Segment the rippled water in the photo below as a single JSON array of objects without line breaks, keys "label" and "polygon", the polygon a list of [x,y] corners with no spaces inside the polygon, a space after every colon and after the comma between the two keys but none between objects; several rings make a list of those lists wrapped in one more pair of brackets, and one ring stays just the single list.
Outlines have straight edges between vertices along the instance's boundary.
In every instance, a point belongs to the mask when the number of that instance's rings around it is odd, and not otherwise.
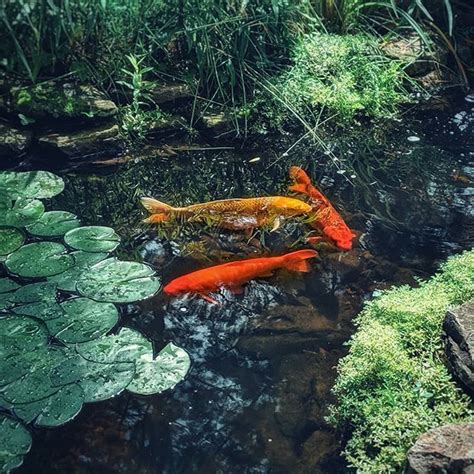
[{"label": "rippled water", "polygon": [[413,277],[431,274],[439,262],[451,254],[472,246],[474,239],[474,114],[471,102],[461,100],[440,114],[421,114],[408,126],[402,123],[385,138],[342,148],[340,143],[327,144],[326,153],[318,153],[316,148],[306,143],[286,154],[287,147],[280,143],[252,145],[237,150],[191,151],[168,157],[160,157],[157,149],[147,148],[141,157],[119,167],[87,172],[83,169],[62,172],[67,181],[65,193],[53,201],[53,207],[76,212],[86,224],[112,225],[124,238],[123,252],[130,258],[141,259],[153,265],[166,283],[175,276],[221,261],[265,254],[278,254],[300,245],[307,229],[301,224],[291,222],[273,234],[257,234],[249,240],[242,234],[188,226],[158,231],[140,224],[143,214],[137,198],[149,194],[169,203],[184,204],[225,197],[286,193],[288,165],[297,163],[308,170],[359,233],[359,242],[350,253],[333,253],[325,249],[309,274],[301,275],[282,271],[272,278],[250,282],[243,296],[224,292],[219,295],[220,305],[211,305],[198,298],[183,297],[171,300],[161,294],[141,304],[122,307],[121,325],[136,327],[154,341],[156,352],[170,339],[189,352],[193,364],[187,379],[173,390],[157,396],[139,397],[129,394],[101,403],[86,406],[74,422],[53,430],[37,430],[32,450],[20,472],[125,473],[307,473],[344,471],[336,435],[325,420],[336,364],[353,329],[350,321],[373,290],[397,283],[414,283]]}]

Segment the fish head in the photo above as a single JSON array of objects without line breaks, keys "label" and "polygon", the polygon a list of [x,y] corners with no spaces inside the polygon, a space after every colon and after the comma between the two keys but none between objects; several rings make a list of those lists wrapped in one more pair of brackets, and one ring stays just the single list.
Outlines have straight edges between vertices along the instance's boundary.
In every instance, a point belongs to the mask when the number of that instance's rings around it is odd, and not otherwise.
[{"label": "fish head", "polygon": [[335,227],[328,226],[324,228],[324,232],[335,244],[340,250],[348,251],[352,249],[352,241],[355,235],[350,229],[342,229]]},{"label": "fish head", "polygon": [[308,185],[306,184],[311,184],[310,178],[304,170],[298,166],[291,166],[289,170],[289,177],[297,183]]},{"label": "fish head", "polygon": [[281,215],[288,216],[296,215],[307,214],[313,210],[311,206],[305,202],[301,200],[293,198],[281,197],[276,197],[273,202],[274,212]]},{"label": "fish head", "polygon": [[164,287],[163,290],[166,294],[170,296],[174,296],[185,293],[190,292],[191,290],[189,283],[186,279],[181,277],[182,278],[177,278],[173,280]]}]

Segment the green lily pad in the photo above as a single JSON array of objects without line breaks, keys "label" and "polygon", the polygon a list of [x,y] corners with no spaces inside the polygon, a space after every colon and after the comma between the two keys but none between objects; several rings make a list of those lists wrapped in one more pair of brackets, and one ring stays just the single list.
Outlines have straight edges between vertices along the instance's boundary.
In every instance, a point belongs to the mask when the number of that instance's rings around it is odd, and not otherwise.
[{"label": "green lily pad", "polygon": [[83,274],[80,278],[76,286],[78,292],[82,295],[98,301],[102,301],[120,303],[124,303],[142,300],[155,294],[160,288],[160,281],[158,277],[154,276],[154,271],[146,265],[136,262],[132,262],[120,261],[114,258],[110,258],[92,266],[91,271]]},{"label": "green lily pad", "polygon": [[75,263],[73,267],[62,273],[48,278],[48,281],[56,283],[60,290],[72,292],[76,290],[76,284],[83,272],[87,271],[92,266],[108,257],[108,253],[94,253],[79,251],[70,253],[74,258]]},{"label": "green lily pad", "polygon": [[12,301],[16,303],[31,303],[43,301],[56,301],[57,286],[55,283],[47,282],[39,282],[26,285],[18,289],[12,296]]},{"label": "green lily pad", "polygon": [[168,343],[160,352],[154,360],[151,353],[143,355],[136,360],[136,373],[131,383],[127,386],[127,390],[133,393],[141,395],[149,395],[162,392],[171,388],[184,379],[190,367],[190,358],[186,351],[176,346],[172,343]]},{"label": "green lily pad", "polygon": [[59,426],[71,420],[81,411],[84,400],[84,395],[81,387],[77,384],[71,384],[59,388],[59,390],[48,397],[26,404],[20,404],[14,405],[14,411],[17,416],[27,423],[34,421],[36,426],[49,427]]},{"label": "green lily pad", "polygon": [[44,204],[40,201],[35,199],[19,198],[12,204],[11,202],[0,202],[0,226],[24,227],[30,225],[37,221],[44,213]]},{"label": "green lily pad", "polygon": [[14,291],[19,288],[20,288],[20,285],[14,281],[9,278],[0,278],[0,294],[1,294],[9,292]]},{"label": "green lily pad", "polygon": [[46,322],[62,317],[64,313],[63,309],[60,304],[54,301],[40,301],[38,302],[32,303],[14,307],[12,310],[15,314],[19,315],[23,315],[27,316],[34,317]]},{"label": "green lily pad", "polygon": [[28,430],[19,422],[10,417],[0,414],[0,472],[8,472],[22,464],[24,455],[29,452],[32,442],[32,438]]},{"label": "green lily pad", "polygon": [[124,390],[134,377],[135,371],[135,363],[124,362],[109,364],[104,364],[88,361],[78,355],[74,358],[70,359],[55,367],[51,375],[52,384],[63,385],[76,382],[83,388],[85,402],[93,402],[106,400],[118,394]]},{"label": "green lily pad", "polygon": [[7,269],[13,273],[23,277],[45,277],[55,275],[63,272],[74,266],[74,258],[70,255],[66,253],[66,249],[62,244],[54,242],[35,242],[24,246],[10,255],[5,262]]},{"label": "green lily pad", "polygon": [[120,244],[120,238],[111,227],[99,226],[83,226],[69,231],[64,237],[66,244],[75,249],[90,252],[111,252]]},{"label": "green lily pad", "polygon": [[39,220],[37,220],[34,224],[27,226],[28,232],[37,236],[48,237],[61,236],[67,233],[67,232],[80,226],[80,220],[73,214],[66,211],[50,211],[44,213]]},{"label": "green lily pad", "polygon": [[50,198],[62,192],[64,188],[64,181],[58,176],[50,172],[44,171],[16,172],[12,171],[0,172],[0,186],[13,200],[20,197],[37,198]]},{"label": "green lily pad", "polygon": [[122,327],[118,334],[104,337],[84,343],[76,345],[76,350],[81,356],[89,361],[103,363],[126,362],[133,362],[144,355],[153,354],[153,350],[152,343],[141,334],[133,329]]},{"label": "green lily pad", "polygon": [[60,304],[63,312],[60,318],[50,320],[46,323],[51,334],[64,343],[80,343],[92,340],[104,335],[114,327],[118,321],[118,311],[114,304],[108,303],[100,303],[87,298],[80,297],[68,300]]},{"label": "green lily pad", "polygon": [[0,227],[0,255],[8,255],[22,246],[25,240],[25,236],[21,231],[14,227]]}]

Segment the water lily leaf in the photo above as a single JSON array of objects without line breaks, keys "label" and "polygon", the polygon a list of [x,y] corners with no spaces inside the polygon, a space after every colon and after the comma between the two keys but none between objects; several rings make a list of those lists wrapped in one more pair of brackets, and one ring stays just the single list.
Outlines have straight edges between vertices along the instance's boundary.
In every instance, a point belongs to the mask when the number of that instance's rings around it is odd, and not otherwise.
[{"label": "water lily leaf", "polygon": [[147,298],[155,294],[160,288],[160,281],[158,277],[154,276],[154,271],[146,265],[136,262],[132,262],[120,261],[114,258],[110,258],[92,266],[91,271],[83,274],[80,278],[76,286],[78,292],[82,295],[98,301],[103,301],[119,303],[123,303],[137,301]]},{"label": "water lily leaf", "polygon": [[14,281],[9,278],[0,278],[0,294],[9,292],[14,291],[19,288],[20,288],[20,285]]},{"label": "water lily leaf", "polygon": [[42,320],[46,322],[52,320],[62,317],[64,313],[63,309],[60,304],[54,301],[41,301],[33,303],[19,306],[13,308],[12,310],[15,314],[29,316],[37,318]]},{"label": "water lily leaf", "polygon": [[66,211],[50,211],[44,213],[34,224],[27,226],[28,232],[34,235],[46,237],[61,236],[67,233],[67,232],[80,226],[80,220],[73,214]]},{"label": "water lily leaf", "polygon": [[8,255],[22,246],[25,240],[24,234],[18,229],[14,227],[0,227],[0,255]]},{"label": "water lily leaf", "polygon": [[0,414],[0,472],[8,472],[16,467],[20,466],[23,461],[23,456],[31,450],[32,438],[28,430],[19,422],[10,417]]},{"label": "water lily leaf", "polygon": [[153,350],[152,343],[137,331],[125,327],[120,329],[119,333],[115,335],[111,335],[84,343],[76,345],[76,351],[84,358],[91,361],[103,363],[124,362],[133,362],[144,355],[153,354]]},{"label": "water lily leaf", "polygon": [[47,326],[52,335],[64,343],[80,343],[92,340],[104,335],[114,327],[118,321],[118,311],[114,304],[108,303],[102,303],[86,298],[81,297],[68,300],[60,304],[63,311],[61,317],[46,322]]},{"label": "water lily leaf", "polygon": [[0,202],[0,226],[24,227],[34,223],[44,214],[44,204],[40,201],[35,199],[19,198],[13,204],[10,202]]},{"label": "water lily leaf", "polygon": [[90,252],[111,252],[120,244],[120,238],[111,227],[99,226],[85,226],[69,231],[64,237],[66,244],[75,249]]},{"label": "water lily leaf", "polygon": [[36,350],[47,344],[49,334],[45,326],[39,321],[28,317],[24,317],[8,315],[0,318],[0,361],[4,361],[13,355],[19,354]]},{"label": "water lily leaf", "polygon": [[64,181],[58,176],[50,172],[44,171],[16,172],[9,171],[4,172],[0,172],[0,186],[13,200],[20,197],[41,198],[50,198],[62,192],[64,188]]},{"label": "water lily leaf", "polygon": [[127,390],[133,393],[143,395],[149,395],[162,392],[173,387],[185,378],[190,366],[190,358],[186,351],[176,346],[172,343],[168,343],[160,352],[154,360],[151,353],[142,356],[136,360],[136,373],[131,383],[127,386]]},{"label": "water lily leaf", "polygon": [[50,427],[59,426],[71,420],[81,411],[84,400],[84,396],[83,391],[78,384],[71,384],[59,388],[59,390],[48,397],[26,404],[18,404],[14,405],[14,413],[28,424],[34,420],[36,426]]},{"label": "water lily leaf", "polygon": [[76,290],[76,284],[83,272],[87,271],[92,266],[108,257],[108,253],[94,253],[79,251],[70,253],[74,258],[75,263],[72,268],[60,274],[48,278],[48,281],[56,283],[59,289],[65,291],[70,291],[72,292]]},{"label": "water lily leaf", "polygon": [[12,301],[16,303],[31,303],[43,301],[56,301],[57,286],[55,283],[47,282],[40,282],[26,285],[18,289],[12,296]]},{"label": "water lily leaf", "polygon": [[135,371],[135,363],[124,362],[109,364],[104,364],[88,361],[78,355],[74,358],[69,359],[56,367],[51,374],[51,379],[54,384],[64,384],[76,382],[83,388],[85,402],[93,402],[106,400],[118,394],[124,390],[133,378]]},{"label": "water lily leaf", "polygon": [[74,266],[74,258],[70,255],[66,253],[66,249],[62,244],[54,242],[35,242],[24,246],[11,254],[9,256],[5,262],[7,269],[13,273],[23,277],[44,277],[58,274],[67,270]]}]

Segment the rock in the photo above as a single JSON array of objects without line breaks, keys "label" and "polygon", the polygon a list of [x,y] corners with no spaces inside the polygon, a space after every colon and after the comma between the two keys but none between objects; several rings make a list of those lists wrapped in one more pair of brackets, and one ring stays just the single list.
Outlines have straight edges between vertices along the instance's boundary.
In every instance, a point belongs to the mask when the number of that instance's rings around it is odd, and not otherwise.
[{"label": "rock", "polygon": [[450,424],[435,428],[421,435],[407,453],[407,474],[454,473],[459,473],[472,474],[474,471],[474,423],[463,423],[461,424]]},{"label": "rock", "polygon": [[174,115],[165,115],[158,120],[153,121],[150,125],[147,131],[147,136],[154,138],[168,137],[177,133],[183,133],[186,129],[186,120],[180,116]]},{"label": "rock", "polygon": [[91,156],[95,157],[115,154],[123,150],[124,145],[119,133],[119,127],[115,124],[80,131],[68,134],[58,133],[52,133],[39,136],[38,141],[41,147],[47,150],[51,151],[69,158],[89,157]]},{"label": "rock", "polygon": [[194,95],[190,87],[186,84],[180,84],[169,83],[165,84],[157,84],[153,85],[150,89],[149,94],[153,102],[158,105],[180,101],[187,99],[192,99]]},{"label": "rock", "polygon": [[69,83],[59,84],[51,81],[29,87],[15,87],[10,90],[10,101],[9,105],[11,112],[20,113],[30,118],[38,119],[61,120],[67,119],[76,121],[93,122],[111,118],[117,113],[117,106],[102,93],[91,85],[77,85]]},{"label": "rock", "polygon": [[31,132],[14,128],[4,123],[0,123],[0,156],[14,155],[15,156],[19,155],[27,149],[31,142],[32,135]]},{"label": "rock", "polygon": [[449,366],[451,371],[458,380],[460,380],[469,393],[474,397],[474,299],[471,300],[455,310],[448,311],[445,317],[443,328],[445,333],[446,351]]},{"label": "rock", "polygon": [[221,134],[231,130],[235,127],[234,126],[231,116],[230,118],[225,112],[218,112],[214,113],[204,113],[201,117],[201,122],[203,127],[207,130],[213,134]]}]

